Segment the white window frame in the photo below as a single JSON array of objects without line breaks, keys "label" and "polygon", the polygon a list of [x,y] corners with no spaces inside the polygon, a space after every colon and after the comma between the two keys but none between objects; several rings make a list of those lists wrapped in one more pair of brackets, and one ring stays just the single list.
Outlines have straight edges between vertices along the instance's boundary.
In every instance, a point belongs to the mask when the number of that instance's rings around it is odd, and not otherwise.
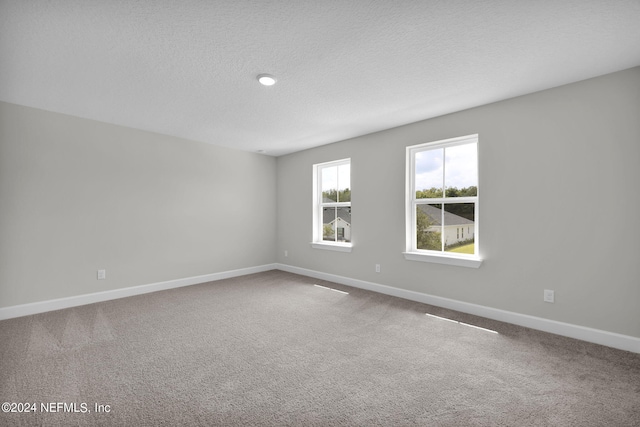
[{"label": "white window frame", "polygon": [[343,252],[351,252],[353,245],[353,232],[351,235],[351,242],[333,242],[323,240],[323,208],[328,207],[351,207],[351,201],[347,202],[335,202],[325,203],[322,198],[322,183],[320,177],[322,169],[331,167],[335,167],[347,164],[351,165],[351,158],[344,159],[317,164],[313,165],[313,229],[311,246],[316,249],[320,249]]},{"label": "white window frame", "polygon": [[[475,268],[479,268],[483,261],[480,255],[480,236],[479,209],[480,187],[478,178],[478,192],[476,196],[470,197],[447,197],[444,193],[442,198],[417,199],[415,184],[415,158],[417,153],[442,148],[475,143],[479,155],[479,139],[477,134],[465,136],[415,145],[406,147],[406,250],[403,254],[406,260],[444,264]],[[475,232],[474,236],[475,246],[475,254],[460,254],[451,252],[417,249],[416,226],[416,208],[418,204],[443,204],[447,203],[474,203],[474,214]],[[476,160],[479,164],[479,156]]]}]

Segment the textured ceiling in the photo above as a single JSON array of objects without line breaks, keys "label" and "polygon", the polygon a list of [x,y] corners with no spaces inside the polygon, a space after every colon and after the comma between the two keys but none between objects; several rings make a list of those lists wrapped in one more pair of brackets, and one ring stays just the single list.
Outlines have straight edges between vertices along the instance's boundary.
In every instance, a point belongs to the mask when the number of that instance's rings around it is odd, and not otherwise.
[{"label": "textured ceiling", "polygon": [[[280,155],[640,65],[640,0],[506,0],[502,1],[352,0],[245,0],[219,1],[171,0],[0,0],[0,100],[8,102],[250,151],[264,150],[271,155]],[[271,73],[279,79],[274,87],[262,87],[254,78],[260,73]]]}]

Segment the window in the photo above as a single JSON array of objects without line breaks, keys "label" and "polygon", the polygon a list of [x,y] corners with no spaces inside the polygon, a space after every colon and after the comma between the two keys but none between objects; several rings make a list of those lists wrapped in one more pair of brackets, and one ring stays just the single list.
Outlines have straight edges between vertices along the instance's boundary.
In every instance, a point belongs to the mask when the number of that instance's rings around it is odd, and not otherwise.
[{"label": "window", "polygon": [[336,161],[314,165],[313,170],[313,236],[312,247],[317,248],[350,252],[352,247],[351,240],[352,228],[351,219],[351,209],[350,158]]},{"label": "window", "polygon": [[[472,135],[407,147],[406,246],[405,258],[409,260],[432,262],[472,267],[479,267],[482,261],[479,255],[478,194],[478,135]],[[463,233],[467,226],[467,234]]]}]

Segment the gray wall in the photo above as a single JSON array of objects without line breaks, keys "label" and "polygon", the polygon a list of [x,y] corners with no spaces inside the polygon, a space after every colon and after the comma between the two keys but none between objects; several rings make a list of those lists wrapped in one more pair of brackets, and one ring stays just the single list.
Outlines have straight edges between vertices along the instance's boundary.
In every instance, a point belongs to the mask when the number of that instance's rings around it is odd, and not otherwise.
[{"label": "gray wall", "polygon": [[[275,262],[276,162],[274,158],[151,133],[0,102],[0,308],[9,306],[268,264]],[[107,270],[107,280],[96,281],[96,271],[99,267]]]},{"label": "gray wall", "polygon": [[[540,317],[640,337],[640,228],[638,222],[640,199],[640,67],[629,70],[285,156],[277,159],[0,102],[0,308],[9,306],[279,262],[285,264]],[[481,252],[486,262],[478,269],[404,261],[404,192],[405,146],[474,133],[480,134]],[[353,253],[340,253],[311,249],[311,176],[313,164],[348,157],[352,158]],[[556,304],[542,302],[542,289],[556,290]],[[107,280],[96,281],[96,269],[107,269]],[[382,265],[382,273],[373,272],[376,262]],[[524,228],[515,241],[512,232]]]},{"label": "gray wall", "polygon": [[[568,323],[640,337],[640,81],[640,67],[629,70],[317,148],[278,158],[277,176],[278,194],[278,262],[290,265]],[[405,193],[405,146],[475,133],[479,133],[481,253],[485,260],[480,269],[406,261],[401,253],[405,247],[404,201]],[[353,252],[341,253],[310,248],[312,229],[312,164],[350,157],[352,162]],[[556,304],[543,303],[543,289],[556,291]],[[374,272],[374,263],[381,263],[382,273]]]}]

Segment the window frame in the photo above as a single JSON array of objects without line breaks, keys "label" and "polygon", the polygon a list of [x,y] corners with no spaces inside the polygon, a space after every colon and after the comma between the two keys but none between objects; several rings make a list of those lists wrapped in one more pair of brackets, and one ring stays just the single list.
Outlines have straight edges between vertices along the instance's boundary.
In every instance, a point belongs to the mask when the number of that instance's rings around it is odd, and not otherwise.
[{"label": "window frame", "polygon": [[[347,207],[351,208],[351,200],[348,202],[324,202],[322,199],[322,185],[321,174],[323,169],[331,167],[338,167],[347,164],[351,166],[351,158],[346,158],[338,160],[315,164],[313,166],[313,181],[312,185],[313,189],[313,205],[312,226],[313,226],[311,246],[316,249],[321,249],[342,252],[351,252],[353,245],[353,232],[351,232],[351,242],[328,241],[323,239],[323,208],[328,207]],[[349,172],[351,178],[351,168]],[[350,182],[350,191],[352,186]],[[338,193],[340,188],[337,188]]]},{"label": "window frame", "polygon": [[[464,136],[419,144],[406,147],[406,204],[405,209],[406,221],[406,250],[403,254],[406,260],[436,263],[468,267],[479,268],[483,261],[480,255],[480,233],[479,210],[480,191],[479,178],[479,138],[478,134]],[[440,198],[416,199],[415,176],[416,154],[422,152],[443,148],[465,145],[471,143],[476,143],[477,182],[477,195],[468,197],[447,197],[445,190]],[[418,204],[441,204],[444,216],[444,205],[452,203],[474,203],[474,234],[475,254],[460,254],[451,252],[420,249],[417,248],[416,223],[417,219],[416,211]],[[442,227],[444,233],[444,223]],[[444,249],[444,240],[442,244]]]}]

